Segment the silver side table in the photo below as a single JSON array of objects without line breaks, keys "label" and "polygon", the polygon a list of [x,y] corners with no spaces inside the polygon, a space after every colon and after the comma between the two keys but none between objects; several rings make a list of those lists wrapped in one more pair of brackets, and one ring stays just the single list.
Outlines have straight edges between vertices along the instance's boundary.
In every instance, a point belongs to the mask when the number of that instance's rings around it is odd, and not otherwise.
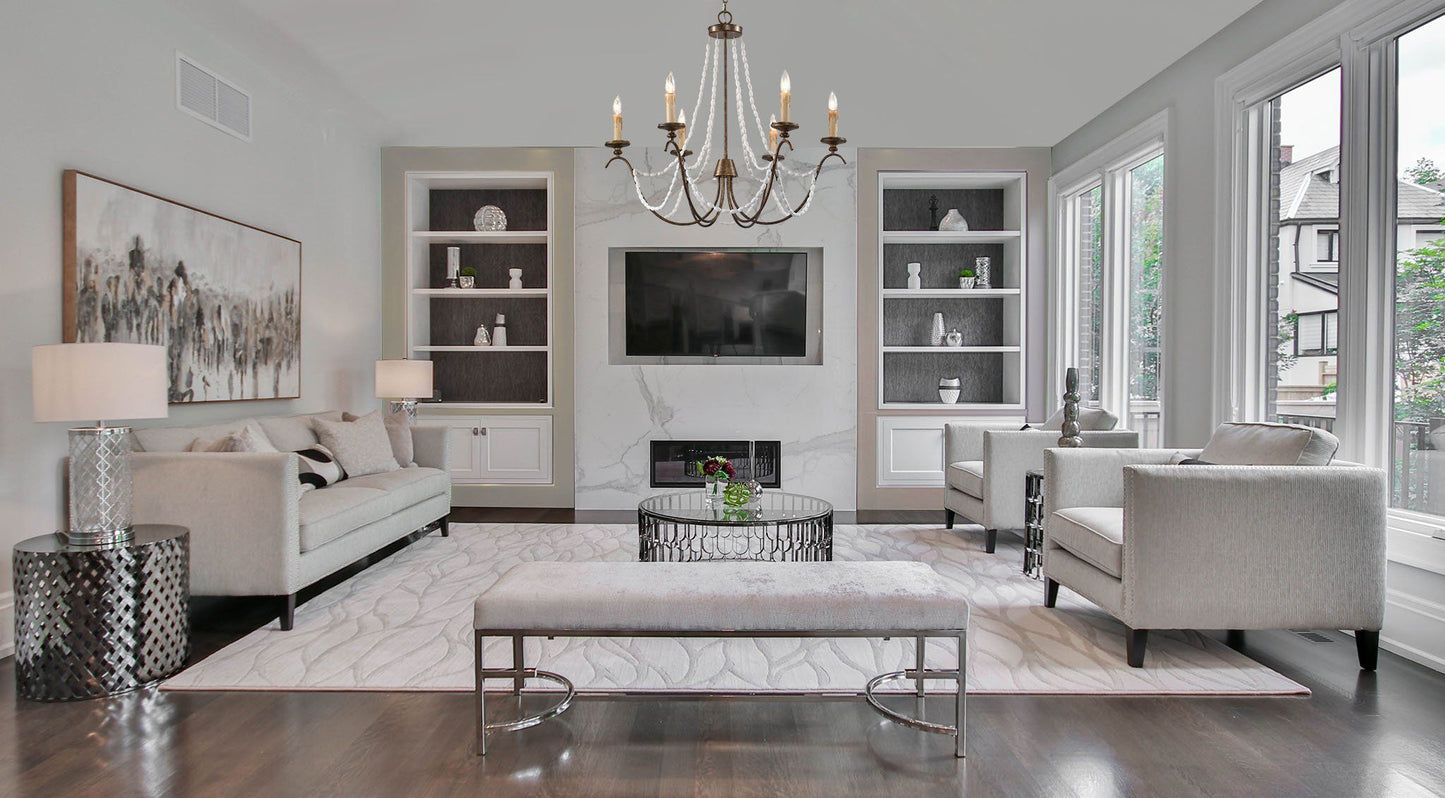
[{"label": "silver side table", "polygon": [[1026,471],[1025,482],[1025,546],[1022,572],[1031,579],[1041,579],[1044,553],[1044,473],[1038,470]]},{"label": "silver side table", "polygon": [[15,602],[15,672],[18,696],[36,701],[68,701],[108,696],[141,687],[176,673],[185,665],[190,645],[189,531],[182,526],[136,525],[134,539],[127,544],[101,547],[71,546],[54,534],[27,539],[14,546],[13,579]]}]

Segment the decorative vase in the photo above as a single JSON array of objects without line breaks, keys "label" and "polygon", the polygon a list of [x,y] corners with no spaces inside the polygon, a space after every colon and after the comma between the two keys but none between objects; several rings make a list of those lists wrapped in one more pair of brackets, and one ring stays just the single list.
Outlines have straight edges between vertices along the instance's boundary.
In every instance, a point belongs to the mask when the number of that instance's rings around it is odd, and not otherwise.
[{"label": "decorative vase", "polygon": [[933,316],[930,344],[933,346],[943,346],[945,337],[945,328],[943,316],[942,312],[936,312]]},{"label": "decorative vase", "polygon": [[987,289],[991,288],[991,259],[988,257],[977,257],[975,263],[976,287],[983,289]]},{"label": "decorative vase", "polygon": [[507,346],[507,336],[506,319],[505,314],[498,314],[496,316],[492,333],[492,346],[499,348]]},{"label": "decorative vase", "polygon": [[460,275],[458,278],[458,284],[460,288],[467,289],[475,288],[475,275]]},{"label": "decorative vase", "polygon": [[1066,369],[1065,386],[1065,392],[1063,396],[1063,420],[1061,426],[1061,435],[1058,441],[1058,446],[1065,448],[1079,448],[1083,446],[1079,416],[1079,404],[1081,397],[1078,389],[1079,377],[1077,367],[1070,367]]},{"label": "decorative vase", "polygon": [[458,285],[458,278],[460,270],[460,247],[451,246],[447,248],[447,273],[446,271],[447,284],[450,288]]},{"label": "decorative vase", "polygon": [[726,475],[719,472],[712,475],[704,475],[704,497],[707,504],[711,506],[718,504],[723,498],[724,492],[729,484]]},{"label": "decorative vase", "polygon": [[950,209],[939,223],[938,230],[946,232],[959,232],[968,231],[969,227],[967,222],[956,208]]},{"label": "decorative vase", "polygon": [[910,290],[917,290],[921,289],[921,280],[920,273],[922,264],[917,262],[907,264],[906,268],[908,273],[907,282],[907,288]]},{"label": "decorative vase", "polygon": [[961,392],[961,379],[956,377],[954,378],[942,378],[939,382],[939,393],[940,401],[945,404],[956,404],[960,398]]},{"label": "decorative vase", "polygon": [[959,289],[971,289],[975,287],[976,277],[959,277]]},{"label": "decorative vase", "polygon": [[731,508],[741,508],[756,504],[758,500],[757,495],[760,489],[757,482],[750,480],[738,480],[727,482],[723,488],[722,495],[724,504]]},{"label": "decorative vase", "polygon": [[505,213],[498,207],[494,205],[486,205],[479,209],[474,216],[474,227],[476,231],[503,231],[507,229],[507,219]]},{"label": "decorative vase", "polygon": [[507,271],[510,277],[509,284],[509,289],[515,290],[523,288],[522,275],[522,269],[518,268],[512,268]]},{"label": "decorative vase", "polygon": [[474,339],[474,346],[483,347],[491,345],[491,338],[484,324],[479,324]]},{"label": "decorative vase", "polygon": [[963,346],[963,337],[961,332],[957,328],[953,328],[945,335],[945,342],[948,347],[957,348]]}]

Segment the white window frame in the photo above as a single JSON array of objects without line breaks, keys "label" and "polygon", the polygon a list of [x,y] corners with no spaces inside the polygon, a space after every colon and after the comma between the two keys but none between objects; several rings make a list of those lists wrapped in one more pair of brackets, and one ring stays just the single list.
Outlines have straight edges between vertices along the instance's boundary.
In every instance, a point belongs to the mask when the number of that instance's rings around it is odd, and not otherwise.
[{"label": "white window frame", "polygon": [[[1129,417],[1129,304],[1127,295],[1129,248],[1128,214],[1130,201],[1129,176],[1133,169],[1163,154],[1165,201],[1163,265],[1167,267],[1172,249],[1173,217],[1166,193],[1172,182],[1172,168],[1169,156],[1171,108],[1161,111],[1104,146],[1055,173],[1049,182],[1050,228],[1050,260],[1048,338],[1046,411],[1051,413],[1062,404],[1065,369],[1079,362],[1079,310],[1077,300],[1081,283],[1076,247],[1076,199],[1097,186],[1102,186],[1103,269],[1100,404],[1126,421]],[[1161,375],[1161,401],[1167,401],[1169,360],[1165,358]],[[1169,317],[1166,313],[1161,338],[1161,349],[1167,346]],[[1160,287],[1161,294],[1167,292],[1168,272],[1165,268]]]},{"label": "white window frame", "polygon": [[[1341,68],[1341,109],[1339,371],[1336,423],[1343,458],[1389,469],[1394,383],[1377,375],[1394,373],[1393,297],[1396,238],[1396,38],[1445,12],[1445,0],[1347,0],[1216,80],[1216,271],[1213,421],[1261,420],[1267,409],[1266,382],[1267,283],[1268,209],[1258,207],[1258,197],[1268,197],[1258,148],[1267,143],[1254,112],[1259,105],[1335,67]],[[1434,516],[1391,508],[1391,529],[1445,537],[1445,522]],[[1391,536],[1391,558],[1404,549],[1417,552],[1411,564],[1445,574],[1445,553],[1413,539],[1407,547]]]}]

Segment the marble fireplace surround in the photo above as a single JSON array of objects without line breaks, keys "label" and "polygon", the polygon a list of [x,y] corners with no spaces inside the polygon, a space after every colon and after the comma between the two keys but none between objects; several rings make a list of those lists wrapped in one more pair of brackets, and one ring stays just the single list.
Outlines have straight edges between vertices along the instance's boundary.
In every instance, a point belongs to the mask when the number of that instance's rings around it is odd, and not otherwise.
[{"label": "marble fireplace surround", "polygon": [[[782,441],[783,490],[825,498],[840,510],[856,508],[857,408],[857,308],[856,151],[843,151],[849,165],[830,165],[819,179],[811,207],[804,216],[770,228],[740,229],[726,221],[707,229],[672,227],[655,218],[638,203],[633,183],[623,168],[603,169],[609,153],[601,148],[578,148],[575,153],[575,274],[576,508],[633,510],[639,500],[660,490],[649,487],[651,439],[764,439]],[[609,360],[609,250],[620,247],[821,248],[823,252],[822,364],[818,365],[610,365]],[[629,152],[639,170],[655,171],[661,163],[658,149]],[[824,152],[799,149],[798,163],[815,162]]]}]

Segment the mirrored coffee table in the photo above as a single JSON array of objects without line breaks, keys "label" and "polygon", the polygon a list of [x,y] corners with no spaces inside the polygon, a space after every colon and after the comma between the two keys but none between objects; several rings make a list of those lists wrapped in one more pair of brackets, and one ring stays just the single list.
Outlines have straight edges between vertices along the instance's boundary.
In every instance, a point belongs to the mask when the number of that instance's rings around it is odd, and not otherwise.
[{"label": "mirrored coffee table", "polygon": [[726,560],[779,561],[831,561],[833,557],[833,505],[815,497],[773,491],[764,491],[755,503],[739,508],[728,507],[720,501],[710,504],[700,489],[649,497],[638,505],[639,559],[644,562],[672,562]]}]

